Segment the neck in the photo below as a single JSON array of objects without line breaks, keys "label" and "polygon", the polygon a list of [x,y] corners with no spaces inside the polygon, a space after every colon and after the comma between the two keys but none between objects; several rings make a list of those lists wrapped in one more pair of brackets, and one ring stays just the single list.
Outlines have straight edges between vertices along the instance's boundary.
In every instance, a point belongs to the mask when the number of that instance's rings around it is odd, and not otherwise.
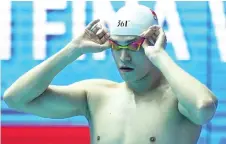
[{"label": "neck", "polygon": [[164,77],[161,72],[156,73],[158,74],[154,74],[150,72],[149,73],[140,79],[135,81],[130,81],[126,82],[127,87],[133,91],[133,92],[137,94],[141,94],[141,95],[153,90],[154,89],[160,85],[162,80],[164,79]]}]

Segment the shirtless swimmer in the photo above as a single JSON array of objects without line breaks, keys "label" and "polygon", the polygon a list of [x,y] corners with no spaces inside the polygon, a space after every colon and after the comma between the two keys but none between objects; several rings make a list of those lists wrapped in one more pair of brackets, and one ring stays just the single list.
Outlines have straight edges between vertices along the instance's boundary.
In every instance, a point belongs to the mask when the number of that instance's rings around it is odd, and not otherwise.
[{"label": "shirtless swimmer", "polygon": [[[60,119],[81,115],[86,117],[89,123],[92,144],[196,144],[200,134],[202,125],[208,123],[214,115],[217,107],[218,100],[211,91],[204,85],[192,76],[179,67],[169,56],[164,49],[166,44],[166,37],[162,28],[158,26],[157,18],[154,12],[142,5],[138,5],[132,7],[126,6],[120,9],[110,25],[110,33],[105,27],[100,25],[99,20],[95,20],[88,25],[84,32],[75,38],[60,51],[26,73],[8,88],[4,94],[4,99],[8,106],[17,110],[36,115],[42,117]],[[109,48],[111,46],[112,53],[117,66],[120,73],[125,82],[119,83],[102,79],[90,79],[84,80],[65,86],[61,86],[49,85],[56,75],[67,66],[83,54],[100,52]]]}]

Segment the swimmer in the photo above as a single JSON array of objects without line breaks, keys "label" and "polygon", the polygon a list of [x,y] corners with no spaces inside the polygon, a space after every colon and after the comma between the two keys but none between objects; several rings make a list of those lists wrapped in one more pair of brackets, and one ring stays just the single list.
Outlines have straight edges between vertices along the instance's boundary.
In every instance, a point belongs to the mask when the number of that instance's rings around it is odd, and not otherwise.
[{"label": "swimmer", "polygon": [[[132,6],[127,6],[123,7],[116,13],[116,17],[112,19],[108,29],[98,20],[92,21],[81,34],[70,42],[61,50],[23,75],[4,92],[4,99],[8,106],[15,109],[15,110],[33,114],[41,117],[59,119],[77,116],[85,116],[89,122],[91,139],[91,144],[196,144],[199,138],[202,126],[210,121],[214,115],[217,107],[218,101],[214,94],[204,85],[177,65],[169,56],[165,50],[166,42],[166,37],[164,31],[158,24],[157,17],[155,13],[147,7],[142,5]],[[121,76],[125,82],[119,83],[103,79],[90,79],[79,81],[69,85],[61,86],[51,85],[53,78],[67,66],[83,54],[101,52],[111,47],[112,54]]]}]

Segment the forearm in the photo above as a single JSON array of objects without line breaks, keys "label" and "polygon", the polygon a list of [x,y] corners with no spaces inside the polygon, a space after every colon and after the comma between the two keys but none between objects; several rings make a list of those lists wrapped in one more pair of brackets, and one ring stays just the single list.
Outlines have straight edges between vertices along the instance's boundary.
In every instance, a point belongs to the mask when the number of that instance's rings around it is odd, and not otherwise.
[{"label": "forearm", "polygon": [[215,97],[210,91],[207,87],[197,80],[192,76],[179,67],[169,56],[165,51],[162,51],[156,58],[152,60],[153,62],[159,69],[163,74],[169,83],[176,95],[178,99],[180,104],[184,106],[187,110],[191,112],[204,107],[209,106],[213,108],[214,109],[213,107],[217,107],[215,105]]},{"label": "forearm", "polygon": [[78,51],[78,47],[76,50],[76,45],[69,44],[67,45],[60,51],[46,60],[29,71],[23,75],[17,80],[8,88],[4,94],[4,98],[5,100],[9,99],[14,102],[19,103],[27,103],[39,96],[40,94],[44,92],[51,82],[56,75],[69,64],[79,57],[82,54]]}]

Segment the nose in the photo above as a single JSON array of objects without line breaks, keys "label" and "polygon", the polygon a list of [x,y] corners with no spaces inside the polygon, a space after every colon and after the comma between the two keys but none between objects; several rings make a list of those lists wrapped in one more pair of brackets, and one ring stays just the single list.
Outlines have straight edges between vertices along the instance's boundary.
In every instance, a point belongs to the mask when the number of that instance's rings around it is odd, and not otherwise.
[{"label": "nose", "polygon": [[120,60],[123,62],[127,61],[131,61],[131,58],[128,52],[128,50],[122,49],[121,51]]}]

